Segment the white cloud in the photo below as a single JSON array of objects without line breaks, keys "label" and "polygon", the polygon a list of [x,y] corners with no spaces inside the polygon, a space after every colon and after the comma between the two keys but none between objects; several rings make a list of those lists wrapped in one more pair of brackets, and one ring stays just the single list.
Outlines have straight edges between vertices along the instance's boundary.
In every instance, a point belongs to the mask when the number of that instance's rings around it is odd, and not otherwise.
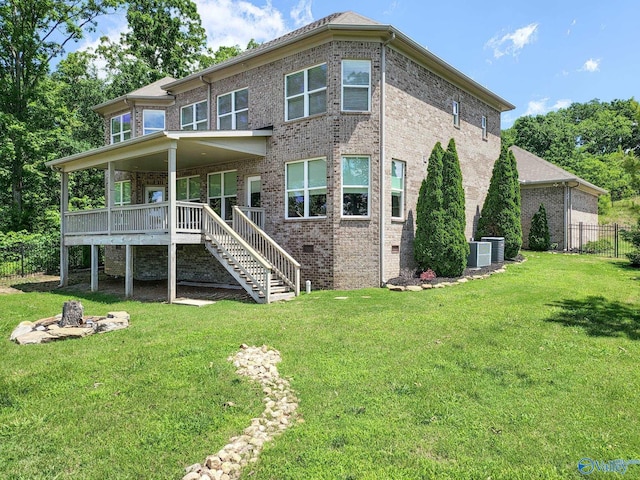
[{"label": "white cloud", "polygon": [[600,61],[600,59],[596,59],[590,58],[590,59],[586,61],[580,70],[580,71],[595,72],[599,71]]},{"label": "white cloud", "polygon": [[294,27],[301,27],[310,23],[313,22],[314,18],[311,10],[312,4],[312,0],[300,0],[293,8],[290,13],[290,16],[294,22]]},{"label": "white cloud", "polygon": [[551,111],[553,111],[566,108],[570,106],[572,102],[570,99],[560,99],[555,102],[552,106],[549,106],[549,98],[543,98],[538,100],[533,100],[528,103],[526,112],[524,114],[525,116],[534,115],[543,115]]},{"label": "white cloud", "polygon": [[571,23],[566,33],[567,37],[568,36],[570,35],[572,31],[572,27],[576,25],[577,21],[575,18]]},{"label": "white cloud", "polygon": [[399,5],[399,3],[397,0],[393,0],[387,8],[383,13],[385,15],[392,15]]},{"label": "white cloud", "polygon": [[517,56],[522,49],[528,44],[532,43],[536,40],[537,36],[538,23],[533,23],[509,33],[502,35],[503,36],[498,35],[492,38],[485,44],[485,48],[489,48],[493,49],[494,58],[500,58],[505,55]]}]

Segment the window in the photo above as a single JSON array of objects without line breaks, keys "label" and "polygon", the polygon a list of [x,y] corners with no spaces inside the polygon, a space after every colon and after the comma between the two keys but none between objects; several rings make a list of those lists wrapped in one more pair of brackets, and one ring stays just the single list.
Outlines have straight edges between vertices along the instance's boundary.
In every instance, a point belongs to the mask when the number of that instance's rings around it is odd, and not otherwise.
[{"label": "window", "polygon": [[207,110],[208,104],[206,100],[201,102],[185,106],[181,108],[181,130],[207,130],[208,126],[207,124],[208,116]]},{"label": "window", "polygon": [[454,126],[458,127],[460,126],[459,109],[459,104],[457,101],[453,101],[452,105],[453,123]]},{"label": "window", "polygon": [[342,111],[359,111],[366,112],[370,111],[370,80],[371,62],[368,60],[343,60],[342,65]]},{"label": "window", "polygon": [[143,135],[154,133],[160,131],[164,131],[165,127],[165,112],[162,110],[143,110]]},{"label": "window", "polygon": [[228,221],[232,219],[232,212],[233,208],[237,203],[237,171],[229,171],[225,172],[213,173],[208,175],[208,201],[211,208],[223,219]]},{"label": "window", "polygon": [[486,116],[482,116],[481,120],[482,138],[482,139],[486,140],[488,138],[487,129],[487,118]]},{"label": "window", "polygon": [[404,218],[404,202],[405,180],[405,162],[397,160],[392,160],[391,192],[392,218]]},{"label": "window", "polygon": [[130,179],[125,181],[118,181],[114,183],[114,200],[113,205],[119,206],[131,204],[131,183]]},{"label": "window", "polygon": [[342,157],[342,216],[355,216],[364,217],[369,216],[370,179],[369,164],[369,157]]},{"label": "window", "polygon": [[326,81],[327,67],[325,63],[311,68],[290,74],[285,77],[285,96],[286,100],[285,117],[286,121],[326,112]]},{"label": "window", "polygon": [[326,184],[327,180],[326,165],[326,159],[322,158],[290,163],[286,164],[286,191],[287,197],[285,218],[301,218],[322,217],[326,216],[326,205],[327,191]]},{"label": "window", "polygon": [[176,197],[178,201],[191,201],[200,202],[200,176],[192,176],[188,177],[184,177],[176,179]]},{"label": "window", "polygon": [[111,144],[122,142],[131,138],[131,113],[127,111],[127,113],[117,116],[111,118]]},{"label": "window", "polygon": [[235,91],[218,97],[217,106],[218,104],[218,121],[217,125],[219,130],[246,130],[248,127],[248,89],[244,89]]}]

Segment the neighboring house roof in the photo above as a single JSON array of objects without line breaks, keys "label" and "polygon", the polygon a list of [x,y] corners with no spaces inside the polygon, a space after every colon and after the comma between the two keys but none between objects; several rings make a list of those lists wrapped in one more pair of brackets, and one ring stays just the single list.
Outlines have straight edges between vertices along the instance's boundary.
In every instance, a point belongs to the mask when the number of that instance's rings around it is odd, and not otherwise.
[{"label": "neighboring house roof", "polygon": [[146,105],[157,105],[159,106],[172,104],[176,98],[161,87],[176,80],[168,76],[141,88],[93,107],[93,110],[100,114],[104,115],[109,113],[128,108],[130,103],[142,103]]},{"label": "neighboring house roof", "polygon": [[583,179],[517,146],[511,146],[510,149],[513,152],[516,159],[520,183],[523,186],[540,186],[562,184],[577,187],[596,195],[600,195],[608,193],[607,191],[590,183]]},{"label": "neighboring house roof", "polygon": [[363,41],[372,40],[391,42],[394,47],[436,74],[502,112],[514,109],[513,105],[457,70],[392,26],[379,23],[353,12],[335,13],[259,46],[245,51],[239,55],[179,80],[165,84],[163,88],[172,93],[184,92],[204,83],[209,83],[218,78],[222,78],[274,60],[311,46],[319,45],[337,37],[341,39],[358,39]]}]

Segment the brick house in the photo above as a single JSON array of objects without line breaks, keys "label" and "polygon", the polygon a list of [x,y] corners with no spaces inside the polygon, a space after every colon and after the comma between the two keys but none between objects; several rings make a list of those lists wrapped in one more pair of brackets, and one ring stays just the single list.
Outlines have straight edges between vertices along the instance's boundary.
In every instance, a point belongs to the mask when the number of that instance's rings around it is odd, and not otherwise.
[{"label": "brick house", "polygon": [[[174,300],[176,280],[193,280],[224,283],[238,281],[260,302],[299,291],[299,283],[310,279],[314,288],[339,289],[378,286],[413,265],[412,246],[418,190],[426,174],[427,160],[436,142],[456,141],[466,194],[467,236],[471,239],[487,189],[494,161],[500,154],[500,114],[515,107],[440,59],[396,29],[348,12],[334,14],[188,77],[176,80],[168,78],[94,108],[105,118],[105,147],[53,161],[48,164],[62,173],[62,281],[67,281],[66,250],[71,245],[107,245],[105,272],[125,276],[125,293],[132,294],[133,279],[168,279],[168,300]],[[98,211],[68,212],[68,174],[88,167],[106,170],[107,207]],[[97,259],[92,286],[97,289]]]},{"label": "brick house", "polygon": [[531,226],[532,217],[538,211],[540,204],[544,204],[547,216],[551,242],[556,243],[558,250],[567,250],[578,245],[577,238],[570,238],[578,234],[570,232],[570,225],[582,223],[598,225],[598,197],[608,192],[590,183],[583,179],[517,146],[513,146],[509,148],[516,158],[521,190],[521,219],[523,235],[523,248],[528,248],[528,237]]}]

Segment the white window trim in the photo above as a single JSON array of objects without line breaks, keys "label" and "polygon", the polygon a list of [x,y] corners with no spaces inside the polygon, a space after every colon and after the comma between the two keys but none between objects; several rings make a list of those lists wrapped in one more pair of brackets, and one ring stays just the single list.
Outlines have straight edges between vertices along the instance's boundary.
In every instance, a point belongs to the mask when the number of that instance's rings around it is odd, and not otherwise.
[{"label": "white window trim", "polygon": [[460,127],[460,111],[459,102],[453,100],[452,105],[453,125],[456,127]]},{"label": "white window trim", "polygon": [[[130,111],[111,117],[110,122],[110,136],[111,144],[118,143],[125,141],[124,135],[128,132],[130,134],[129,139],[133,138],[133,128],[132,130],[133,123],[132,112]],[[122,129],[123,123],[123,117],[128,114],[130,117],[130,129],[126,131]],[[119,119],[120,124],[121,128],[119,133],[113,134],[113,120]],[[117,141],[113,141],[115,137],[119,137]]]},{"label": "white window trim", "polygon": [[[217,124],[217,129],[220,130],[220,119],[223,117],[231,116],[232,122],[232,126],[231,130],[237,130],[237,114],[243,112],[248,112],[248,99],[247,102],[247,108],[235,110],[235,96],[237,92],[247,91],[247,100],[248,98],[248,87],[238,89],[218,96],[216,102]],[[219,112],[219,99],[227,95],[231,95],[231,111],[227,113],[221,115]]]},{"label": "white window trim", "polygon": [[[176,194],[177,192],[177,182],[181,180],[186,180],[187,190],[187,198],[183,200],[179,200],[181,201],[194,202],[200,202],[200,194],[196,197],[192,197],[190,190],[190,184],[189,180],[193,178],[198,178],[198,180],[200,179],[200,175],[191,175],[193,176],[178,177],[176,180]],[[200,189],[201,191],[201,187],[200,185]]]},{"label": "white window trim", "polygon": [[485,140],[488,138],[487,118],[487,117],[483,115],[481,119],[481,125],[482,135],[482,139]]},{"label": "white window trim", "polygon": [[[232,169],[223,171],[211,172],[207,174],[207,205],[210,205],[210,200],[221,198],[221,206],[220,217],[224,220],[228,222],[232,220],[231,218],[225,218],[226,204],[226,198],[237,198],[237,184],[236,187],[236,195],[225,195],[224,190],[225,190],[224,179],[225,173],[236,172],[236,182],[237,180],[237,169]],[[221,196],[211,196],[209,190],[209,184],[210,186],[209,177],[213,175],[221,175]]]},{"label": "white window trim", "polygon": [[[143,109],[143,135],[147,135],[161,131],[164,131],[166,126],[166,113],[164,110],[150,109]],[[159,112],[163,113],[163,128],[145,128],[146,118],[147,112]]]},{"label": "white window trim", "polygon": [[[309,162],[317,160],[324,160],[326,166],[326,157],[317,157],[308,159],[288,162],[285,163],[285,219],[295,220],[306,219],[322,219],[326,218],[326,214],[321,216],[309,216],[310,198],[310,193],[316,190],[320,190],[324,188],[326,191],[325,195],[328,197],[326,174],[326,169],[325,172],[325,183],[324,187],[309,187],[309,181],[308,168]],[[294,216],[290,218],[288,209],[289,203],[289,197],[288,195],[290,191],[299,191],[303,189],[305,202],[304,211],[304,215],[301,217]],[[304,179],[304,184],[302,189],[291,189],[287,188],[288,184],[288,164],[304,163],[303,173]]]},{"label": "white window trim", "polygon": [[[124,184],[127,183],[131,186],[131,180],[123,180],[114,182],[114,197],[113,206],[122,206],[131,204],[131,197],[128,202],[124,202]],[[119,191],[120,195],[120,200],[118,203],[116,200],[116,191]],[[131,194],[131,187],[130,192]]]},{"label": "white window trim", "polygon": [[[209,118],[209,107],[208,100],[203,100],[182,106],[180,110],[180,129],[185,131],[185,127],[191,126],[193,130],[197,130],[197,126],[200,124],[206,124],[206,130],[210,129],[208,124]],[[207,114],[205,120],[196,121],[196,105],[203,104],[204,102]],[[184,109],[189,107],[193,107],[192,111],[192,115],[191,122],[183,124],[182,121],[183,115],[182,113]]]},{"label": "white window trim", "polygon": [[[371,155],[341,155],[340,172],[341,181],[340,200],[340,206],[341,218],[346,219],[358,219],[356,220],[369,219],[371,216]],[[368,158],[368,175],[369,183],[367,186],[367,215],[344,215],[344,190],[345,186],[344,184],[343,163],[345,158]],[[347,185],[347,187],[352,187],[361,188],[366,186],[364,185]]]},{"label": "white window trim", "polygon": [[[284,85],[285,93],[284,105],[285,117],[285,121],[290,121],[299,120],[310,116],[309,109],[309,96],[315,93],[327,90],[327,81],[325,81],[325,87],[320,88],[309,91],[308,88],[308,72],[312,69],[327,64],[325,62],[302,69],[285,75]],[[287,77],[303,72],[304,72],[304,88],[302,93],[289,96],[287,96]],[[288,111],[288,101],[298,97],[303,97],[304,105],[304,109],[303,116],[290,119]],[[318,114],[326,113],[326,104],[324,112]]]},{"label": "white window trim", "polygon": [[395,220],[400,220],[404,219],[405,215],[405,202],[406,180],[407,174],[406,170],[407,166],[407,163],[401,160],[396,159],[392,159],[392,174],[391,178],[393,179],[393,167],[395,162],[401,163],[403,169],[402,184],[401,189],[394,189],[392,184],[390,190],[392,195],[396,192],[400,192],[400,208],[401,206],[400,216],[393,216],[393,206],[391,212],[391,218]]},{"label": "white window trim", "polygon": [[[371,61],[368,59],[357,59],[354,58],[350,59],[343,59],[341,65],[341,111],[346,112],[367,113],[371,113],[371,69],[372,71]],[[350,61],[367,61],[369,65],[369,73],[368,77],[369,79],[368,85],[344,85],[344,68],[345,62]],[[345,87],[351,89],[367,89],[367,110],[346,110],[344,107],[344,93]]]}]

